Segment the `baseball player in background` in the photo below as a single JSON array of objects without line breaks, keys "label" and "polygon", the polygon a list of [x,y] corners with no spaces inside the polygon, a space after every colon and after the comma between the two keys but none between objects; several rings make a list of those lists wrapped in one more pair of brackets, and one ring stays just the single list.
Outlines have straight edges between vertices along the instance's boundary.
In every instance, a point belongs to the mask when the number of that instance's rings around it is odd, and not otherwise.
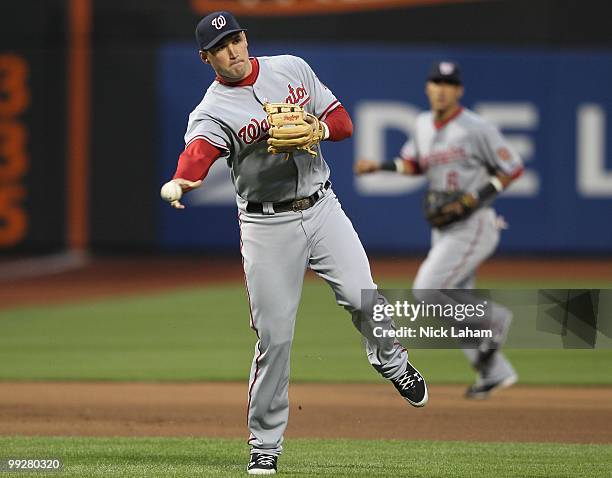
[{"label": "baseball player in background", "polygon": [[[360,159],[354,167],[357,174],[390,171],[408,175],[426,175],[430,185],[424,203],[425,215],[432,225],[432,242],[430,251],[419,269],[413,285],[415,298],[439,302],[442,289],[470,289],[474,287],[476,270],[481,263],[493,253],[499,241],[500,222],[491,206],[496,196],[522,173],[522,160],[493,125],[480,116],[461,106],[460,101],[464,93],[459,65],[452,62],[438,62],[433,65],[427,81],[425,91],[432,110],[418,115],[414,133],[401,149],[399,157],[383,163],[369,159]],[[475,345],[461,344],[465,354],[478,375],[476,382],[467,389],[466,398],[487,398],[492,391],[510,386],[517,381],[517,374],[500,349],[505,339],[513,314],[500,304],[491,303],[490,326],[495,338],[483,340]],[[470,301],[469,295],[463,292],[465,301]]]},{"label": "baseball player in background", "polygon": [[[213,162],[220,158],[227,162],[236,192],[245,280],[250,308],[251,325],[257,336],[248,389],[248,419],[251,453],[247,470],[249,474],[275,474],[289,413],[288,390],[291,345],[305,271],[308,266],[331,286],[338,303],[350,313],[354,324],[365,338],[368,360],[383,377],[390,380],[405,399],[415,407],[424,406],[429,398],[422,375],[409,363],[406,350],[393,338],[377,338],[373,332],[375,326],[390,332],[394,325],[390,316],[374,324],[372,320],[372,303],[384,300],[376,291],[367,257],[357,235],[334,193],[329,180],[330,171],[320,148],[320,141],[340,141],[352,136],[352,122],[347,112],[329,89],[324,86],[307,63],[296,56],[249,57],[246,32],[229,12],[214,12],[199,21],[196,31],[201,60],[212,67],[217,75],[201,102],[190,115],[185,138],[186,148],[180,156],[173,181],[185,192],[200,186]],[[179,210],[185,206],[179,200],[172,200],[171,205]]]}]

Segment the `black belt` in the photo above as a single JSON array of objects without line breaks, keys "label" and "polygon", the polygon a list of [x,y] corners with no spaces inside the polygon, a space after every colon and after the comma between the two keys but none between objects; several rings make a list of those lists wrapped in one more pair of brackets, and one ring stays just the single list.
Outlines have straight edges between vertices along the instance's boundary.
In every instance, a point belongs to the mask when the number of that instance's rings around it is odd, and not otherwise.
[{"label": "black belt", "polygon": [[[310,196],[305,198],[282,202],[270,203],[273,210],[269,213],[278,213],[290,211],[298,211],[305,210],[311,207],[322,197],[325,190],[329,189],[331,183],[328,179],[325,183],[323,187]],[[264,214],[264,204],[249,201],[246,208],[247,212],[254,213]]]}]

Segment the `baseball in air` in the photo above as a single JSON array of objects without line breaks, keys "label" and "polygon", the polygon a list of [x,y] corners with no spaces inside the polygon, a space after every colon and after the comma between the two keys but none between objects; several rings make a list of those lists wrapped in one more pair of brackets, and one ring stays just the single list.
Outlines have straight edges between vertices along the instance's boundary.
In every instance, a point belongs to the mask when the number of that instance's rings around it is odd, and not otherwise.
[{"label": "baseball in air", "polygon": [[170,202],[176,201],[181,199],[182,195],[182,189],[177,183],[173,181],[169,181],[163,185],[161,189],[160,194],[163,200]]}]

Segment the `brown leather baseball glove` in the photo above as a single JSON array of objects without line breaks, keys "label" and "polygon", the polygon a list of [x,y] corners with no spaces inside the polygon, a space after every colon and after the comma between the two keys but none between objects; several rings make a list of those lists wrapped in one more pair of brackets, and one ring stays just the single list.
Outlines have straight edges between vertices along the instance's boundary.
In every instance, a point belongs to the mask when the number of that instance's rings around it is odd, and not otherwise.
[{"label": "brown leather baseball glove", "polygon": [[268,152],[273,154],[292,153],[296,151],[301,150],[308,152],[313,157],[317,155],[316,151],[311,148],[320,142],[323,137],[323,129],[317,117],[305,112],[301,106],[284,103],[264,103],[263,107],[267,114],[270,127],[269,131],[268,148]]},{"label": "brown leather baseball glove", "polygon": [[478,201],[472,194],[461,191],[428,191],[425,196],[423,203],[423,210],[425,217],[433,227],[441,228],[462,220],[468,217],[478,206]]}]

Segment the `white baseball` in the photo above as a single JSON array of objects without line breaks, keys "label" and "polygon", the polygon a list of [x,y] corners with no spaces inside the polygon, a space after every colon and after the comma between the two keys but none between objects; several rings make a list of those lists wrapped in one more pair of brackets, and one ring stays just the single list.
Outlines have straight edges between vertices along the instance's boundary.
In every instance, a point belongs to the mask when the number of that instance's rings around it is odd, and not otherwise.
[{"label": "white baseball", "polygon": [[173,181],[169,181],[163,185],[161,189],[160,194],[163,200],[170,202],[176,201],[181,199],[182,195],[182,189],[177,183]]}]

